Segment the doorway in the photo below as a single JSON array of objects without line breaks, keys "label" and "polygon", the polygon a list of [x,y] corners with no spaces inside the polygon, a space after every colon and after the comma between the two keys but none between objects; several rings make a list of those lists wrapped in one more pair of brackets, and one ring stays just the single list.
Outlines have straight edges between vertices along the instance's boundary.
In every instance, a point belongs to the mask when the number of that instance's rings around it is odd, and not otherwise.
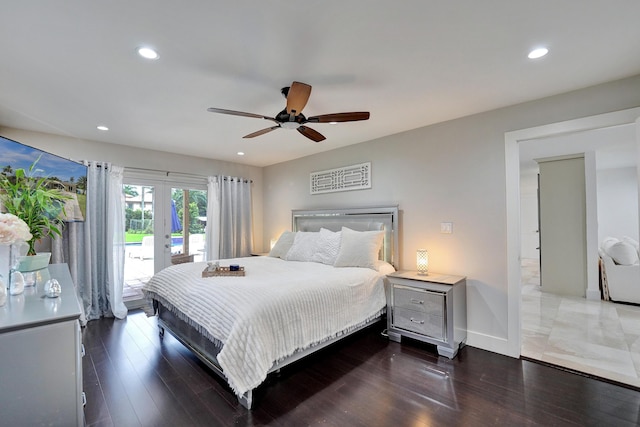
[{"label": "doorway", "polygon": [[205,256],[205,233],[207,214],[207,192],[205,179],[156,179],[144,177],[139,174],[132,174],[124,178],[123,189],[125,200],[125,270],[123,297],[126,306],[130,309],[138,308],[144,306],[144,297],[141,290],[154,274],[169,266],[180,263],[202,261]]},{"label": "doorway", "polygon": [[[569,134],[630,124],[635,127],[636,141],[635,157],[639,158],[640,152],[637,148],[640,142],[637,138],[640,133],[640,108],[636,108],[607,114],[507,133],[505,135],[507,186],[507,226],[508,248],[508,287],[509,317],[514,320],[509,322],[509,349],[514,357],[521,356],[522,333],[521,329],[523,321],[522,306],[523,291],[521,286],[523,279],[521,275],[522,259],[526,255],[521,246],[523,238],[520,221],[520,205],[521,201],[520,192],[520,144],[524,141],[540,142],[546,138],[551,138]],[[597,240],[591,244],[596,252],[598,244]],[[579,353],[579,349],[574,348],[573,351]]]}]

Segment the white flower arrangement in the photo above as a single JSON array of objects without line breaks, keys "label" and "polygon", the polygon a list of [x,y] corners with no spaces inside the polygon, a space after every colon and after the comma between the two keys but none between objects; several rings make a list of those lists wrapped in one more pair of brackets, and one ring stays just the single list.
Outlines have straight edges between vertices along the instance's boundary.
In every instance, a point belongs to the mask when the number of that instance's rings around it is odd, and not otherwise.
[{"label": "white flower arrangement", "polygon": [[8,213],[0,213],[0,244],[10,245],[19,242],[27,242],[32,239],[32,235],[28,226],[25,221],[15,215]]}]

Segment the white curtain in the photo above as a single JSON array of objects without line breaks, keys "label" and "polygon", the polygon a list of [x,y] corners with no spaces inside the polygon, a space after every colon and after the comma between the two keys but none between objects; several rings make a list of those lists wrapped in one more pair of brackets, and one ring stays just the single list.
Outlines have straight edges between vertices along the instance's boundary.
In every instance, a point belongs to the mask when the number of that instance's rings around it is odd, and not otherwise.
[{"label": "white curtain", "polygon": [[252,237],[251,192],[252,181],[246,179],[234,177],[214,176],[208,178],[208,196],[207,219],[207,259],[211,260],[249,256],[251,252],[253,241]]},{"label": "white curtain", "polygon": [[88,166],[86,195],[87,199],[85,221],[65,224],[62,239],[54,239],[52,253],[53,263],[66,262],[69,266],[72,278],[76,284],[83,305],[84,313],[81,323],[102,317],[111,317],[124,318],[128,314],[122,298],[124,279],[124,207],[122,188],[124,168],[107,163],[93,162],[84,162]]},{"label": "white curtain", "polygon": [[108,168],[107,199],[107,215],[105,239],[108,243],[110,235],[112,238],[111,248],[107,245],[107,265],[111,267],[107,272],[107,284],[106,288],[108,295],[108,299],[113,315],[118,318],[122,318],[126,317],[128,311],[123,301],[124,274],[125,252],[125,217],[123,185],[124,168],[120,166],[112,165]]},{"label": "white curtain", "polygon": [[220,259],[219,243],[220,241],[220,187],[218,177],[214,176],[209,176],[208,181],[207,218],[205,233],[206,237],[205,248],[205,259],[210,260]]}]

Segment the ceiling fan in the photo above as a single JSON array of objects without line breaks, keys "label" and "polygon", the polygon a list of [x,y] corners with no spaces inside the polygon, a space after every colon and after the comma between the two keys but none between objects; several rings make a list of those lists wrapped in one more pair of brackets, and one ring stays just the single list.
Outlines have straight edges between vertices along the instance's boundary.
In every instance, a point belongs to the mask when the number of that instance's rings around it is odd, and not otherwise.
[{"label": "ceiling fan", "polygon": [[350,112],[327,114],[310,117],[306,117],[301,113],[310,96],[312,87],[304,83],[294,81],[290,87],[284,87],[281,91],[287,100],[286,108],[276,115],[275,118],[256,114],[217,108],[208,108],[207,111],[217,113],[264,119],[272,121],[276,123],[276,125],[245,135],[244,138],[251,138],[265,134],[279,128],[292,129],[296,129],[304,136],[316,142],[322,141],[326,138],[315,130],[306,126],[305,123],[332,123],[368,120],[370,116],[370,112]]}]

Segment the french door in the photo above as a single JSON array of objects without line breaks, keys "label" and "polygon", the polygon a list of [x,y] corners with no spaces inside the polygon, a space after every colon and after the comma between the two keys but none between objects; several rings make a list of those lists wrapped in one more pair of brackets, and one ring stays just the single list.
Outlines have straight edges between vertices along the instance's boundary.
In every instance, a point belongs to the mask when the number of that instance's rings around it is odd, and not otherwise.
[{"label": "french door", "polygon": [[136,174],[132,176],[125,175],[123,190],[125,198],[125,233],[126,239],[124,300],[129,308],[135,308],[141,305],[143,296],[141,290],[145,283],[157,272],[173,264],[204,260],[207,195],[205,179],[197,180],[154,179]]}]

